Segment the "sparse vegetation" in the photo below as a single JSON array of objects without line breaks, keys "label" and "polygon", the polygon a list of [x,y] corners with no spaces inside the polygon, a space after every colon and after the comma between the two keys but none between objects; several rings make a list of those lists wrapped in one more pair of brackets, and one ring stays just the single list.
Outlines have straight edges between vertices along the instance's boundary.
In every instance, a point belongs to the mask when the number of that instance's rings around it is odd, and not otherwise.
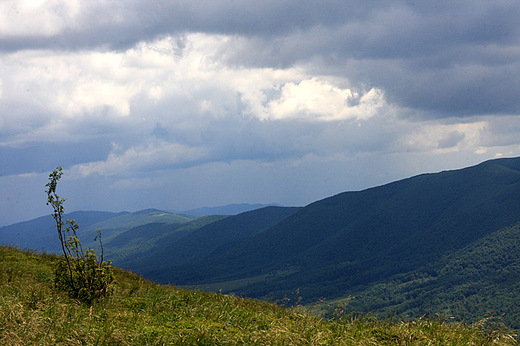
[{"label": "sparse vegetation", "polygon": [[47,204],[53,207],[53,217],[56,223],[56,227],[64,257],[58,260],[55,267],[55,286],[59,289],[68,292],[70,296],[85,303],[90,304],[97,299],[108,296],[109,292],[109,287],[114,278],[110,263],[103,260],[103,249],[100,230],[96,238],[100,241],[101,251],[100,258],[98,258],[94,250],[90,248],[84,251],[81,243],[77,236],[77,232],[79,225],[73,220],[67,219],[65,223],[63,219],[65,199],[57,195],[56,190],[58,182],[62,175],[62,167],[57,167],[49,176],[49,181],[46,185],[48,198]]},{"label": "sparse vegetation", "polygon": [[130,272],[114,268],[115,280],[110,298],[96,301],[90,306],[80,303],[63,292],[55,290],[53,268],[62,258],[56,255],[40,254],[5,246],[0,248],[0,345],[7,345],[517,345],[513,335],[484,321],[470,325],[439,318],[414,320],[406,322],[391,319],[379,320],[374,317],[345,315],[341,310],[336,310],[336,320],[324,320],[300,307],[288,309],[266,302],[213,293],[206,293],[153,284]]}]

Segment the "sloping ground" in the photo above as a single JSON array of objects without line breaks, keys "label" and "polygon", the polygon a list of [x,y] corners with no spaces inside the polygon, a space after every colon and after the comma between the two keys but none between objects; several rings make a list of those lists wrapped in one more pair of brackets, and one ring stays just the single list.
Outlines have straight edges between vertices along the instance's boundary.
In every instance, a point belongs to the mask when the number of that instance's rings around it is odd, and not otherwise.
[{"label": "sloping ground", "polygon": [[424,319],[408,322],[379,321],[373,318],[353,318],[336,311],[337,321],[326,321],[299,308],[287,309],[265,302],[212,293],[204,293],[153,284],[130,272],[116,269],[116,279],[111,298],[97,303],[90,307],[72,300],[53,288],[53,264],[57,258],[53,255],[37,254],[8,247],[0,247],[0,345],[7,345],[351,345],[518,345],[512,335],[483,321],[471,326],[460,323],[451,323],[441,319],[434,320]]}]

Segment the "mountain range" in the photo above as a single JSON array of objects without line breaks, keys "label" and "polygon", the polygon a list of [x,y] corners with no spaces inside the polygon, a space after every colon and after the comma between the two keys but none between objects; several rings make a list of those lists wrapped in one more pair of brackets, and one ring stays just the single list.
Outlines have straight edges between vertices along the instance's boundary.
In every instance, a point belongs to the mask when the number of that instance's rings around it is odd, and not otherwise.
[{"label": "mountain range", "polygon": [[239,204],[229,204],[224,206],[208,207],[203,207],[199,208],[180,211],[172,211],[172,213],[181,214],[195,215],[199,216],[218,215],[235,215],[246,212],[270,206],[282,206],[276,203],[268,204],[255,204],[241,203]]},{"label": "mountain range", "polygon": [[[328,310],[340,306],[353,312],[370,312],[381,315],[392,313],[402,316],[417,316],[440,313],[470,322],[487,314],[503,316],[503,321],[513,328],[520,328],[520,221],[520,158],[490,160],[469,168],[417,176],[361,191],[344,192],[299,208],[269,206],[235,215],[192,216],[149,210],[137,215],[126,213],[83,212],[72,215],[88,235],[98,228],[102,228],[106,258],[112,258],[115,265],[132,270],[154,281],[182,286],[195,286],[200,289],[227,292],[280,302],[313,304],[314,308]],[[0,228],[0,242],[41,249],[44,239],[55,237],[54,233],[35,229],[44,222],[44,218]]]}]

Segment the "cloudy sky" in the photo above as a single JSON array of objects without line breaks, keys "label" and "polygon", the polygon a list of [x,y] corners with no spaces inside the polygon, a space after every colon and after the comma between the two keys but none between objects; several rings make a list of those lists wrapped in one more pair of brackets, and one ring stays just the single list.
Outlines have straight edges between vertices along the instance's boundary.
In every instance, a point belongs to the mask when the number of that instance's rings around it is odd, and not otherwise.
[{"label": "cloudy sky", "polygon": [[516,1],[446,1],[242,0],[0,0],[0,226],[49,214],[44,187],[50,170],[61,164],[65,173],[57,192],[67,198],[66,211],[81,210],[133,211],[148,208],[178,210],[235,203],[278,203],[284,205],[303,205],[348,190],[360,190],[418,174],[468,166],[496,157],[520,156],[520,4]]}]

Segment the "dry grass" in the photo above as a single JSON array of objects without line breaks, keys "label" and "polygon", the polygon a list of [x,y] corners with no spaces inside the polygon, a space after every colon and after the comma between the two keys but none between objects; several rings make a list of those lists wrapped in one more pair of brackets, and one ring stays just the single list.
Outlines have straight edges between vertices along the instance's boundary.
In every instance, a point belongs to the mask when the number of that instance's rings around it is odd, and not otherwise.
[{"label": "dry grass", "polygon": [[7,345],[518,345],[511,334],[496,327],[491,327],[484,321],[475,325],[448,322],[441,319],[420,319],[409,322],[381,321],[371,317],[356,317],[339,315],[336,321],[325,320],[301,308],[287,309],[265,302],[212,293],[198,292],[153,284],[132,273],[116,269],[116,281],[113,294],[110,299],[98,302],[91,307],[73,300],[53,288],[53,264],[58,257],[19,250],[9,247],[0,247],[0,345]]}]

